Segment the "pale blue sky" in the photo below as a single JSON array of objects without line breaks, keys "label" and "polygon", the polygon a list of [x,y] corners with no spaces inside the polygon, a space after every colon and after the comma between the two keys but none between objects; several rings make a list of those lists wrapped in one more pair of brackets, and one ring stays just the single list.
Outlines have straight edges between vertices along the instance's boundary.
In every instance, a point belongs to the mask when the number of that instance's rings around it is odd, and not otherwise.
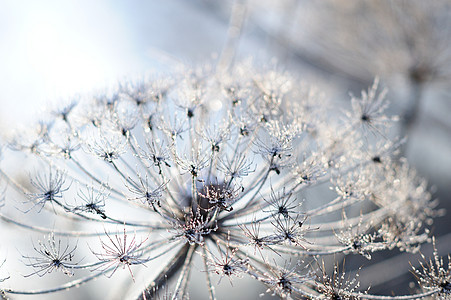
[{"label": "pale blue sky", "polygon": [[227,24],[208,14],[194,5],[180,1],[85,1],[24,1],[0,0],[0,104],[0,124],[19,123],[31,117],[44,108],[44,104],[78,93],[88,92],[127,76],[141,74],[152,69],[164,68],[174,57],[188,63],[207,58],[221,50],[227,31]]}]

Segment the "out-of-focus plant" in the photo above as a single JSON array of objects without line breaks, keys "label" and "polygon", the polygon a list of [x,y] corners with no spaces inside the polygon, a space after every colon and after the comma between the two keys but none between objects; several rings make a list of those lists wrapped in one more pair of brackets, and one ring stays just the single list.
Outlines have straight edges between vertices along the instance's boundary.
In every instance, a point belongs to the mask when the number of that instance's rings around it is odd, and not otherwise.
[{"label": "out-of-focus plant", "polygon": [[[285,1],[251,1],[253,9],[253,19],[267,34],[284,47],[287,54],[296,57],[329,73],[337,74],[352,81],[369,82],[376,74],[392,86],[407,87],[406,101],[398,101],[402,109],[400,127],[400,136],[410,135],[411,130],[418,120],[426,87],[433,84],[435,88],[440,85],[445,87],[451,80],[451,7],[451,3],[446,0],[427,1],[417,0],[383,1],[374,0],[354,1],[339,0],[309,1],[283,0]],[[407,145],[402,146],[403,153]]]},{"label": "out-of-focus plant", "polygon": [[402,135],[409,133],[410,128],[417,120],[423,93],[424,85],[431,83],[447,83],[451,81],[451,20],[449,16],[451,12],[451,3],[447,1],[367,1],[351,2],[332,0],[334,1],[317,1],[319,17],[327,21],[315,24],[312,34],[320,36],[315,42],[322,51],[322,56],[330,62],[338,65],[340,69],[357,77],[364,74],[367,78],[375,74],[379,74],[390,80],[400,76],[407,81],[410,87],[410,100],[402,117],[401,130]]},{"label": "out-of-focus plant", "polygon": [[[184,70],[165,77],[124,82],[104,94],[79,98],[52,112],[46,120],[16,135],[3,155],[0,179],[7,188],[0,219],[23,230],[45,235],[44,241],[30,242],[29,248],[19,249],[23,262],[29,270],[24,281],[58,272],[68,281],[59,286],[27,291],[26,285],[9,287],[2,281],[2,290],[8,295],[53,293],[80,286],[102,276],[112,277],[123,271],[131,276],[120,297],[182,299],[187,297],[196,256],[203,262],[201,270],[205,277],[204,296],[216,300],[215,286],[249,277],[267,286],[267,292],[283,298],[346,299],[415,299],[447,292],[446,276],[431,274],[435,280],[419,279],[426,291],[402,297],[374,296],[367,287],[360,287],[357,279],[336,267],[328,268],[330,258],[337,256],[362,255],[370,260],[373,252],[385,250],[417,251],[420,244],[429,241],[427,226],[437,213],[426,184],[403,160],[394,162],[391,158],[399,143],[387,140],[385,133],[394,118],[383,114],[387,101],[376,80],[369,90],[354,98],[352,111],[340,113],[334,105],[313,88],[308,88],[289,74],[272,70],[257,70],[244,63],[224,73],[207,70]],[[20,173],[28,179],[20,181],[14,175],[21,160],[27,160]],[[40,216],[54,224],[47,227],[33,221]],[[2,268],[10,268],[8,259]]]}]

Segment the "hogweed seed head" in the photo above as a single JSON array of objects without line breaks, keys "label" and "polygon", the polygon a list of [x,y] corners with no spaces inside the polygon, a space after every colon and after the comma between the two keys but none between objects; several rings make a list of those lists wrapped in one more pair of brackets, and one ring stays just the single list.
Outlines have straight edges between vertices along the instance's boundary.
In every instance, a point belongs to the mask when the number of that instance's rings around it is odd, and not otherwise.
[{"label": "hogweed seed head", "polygon": [[[257,72],[243,63],[227,73],[215,74],[210,70],[184,71],[167,78],[122,83],[102,95],[81,97],[53,115],[51,120],[37,127],[37,132],[28,132],[29,138],[16,137],[8,154],[14,159],[20,151],[28,160],[26,168],[44,168],[31,177],[31,186],[15,180],[4,165],[0,165],[0,180],[9,187],[4,194],[6,207],[14,199],[23,199],[45,217],[62,225],[57,230],[32,224],[34,218],[18,219],[2,208],[1,219],[29,230],[49,233],[50,241],[33,248],[38,255],[24,256],[26,264],[36,269],[33,274],[43,276],[57,269],[76,278],[58,287],[32,291],[5,289],[5,293],[36,294],[60,291],[84,284],[100,276],[111,277],[126,268],[135,282],[129,293],[140,299],[157,299],[159,291],[164,290],[163,298],[186,299],[191,276],[195,276],[194,257],[199,256],[204,262],[207,293],[216,300],[215,287],[223,277],[239,279],[246,276],[266,285],[269,293],[285,298],[326,297],[334,299],[363,297],[354,281],[342,278],[337,267],[330,278],[328,267],[322,264],[319,276],[314,263],[326,256],[360,254],[370,259],[369,252],[396,248],[414,251],[429,238],[426,226],[435,215],[435,205],[424,181],[420,180],[404,161],[389,158],[396,148],[385,136],[385,128],[395,119],[385,115],[385,93],[378,93],[378,81],[360,98],[353,98],[353,110],[344,117],[314,89],[307,88],[289,74],[272,70]],[[62,245],[57,235],[67,236],[71,245],[73,239],[84,239],[90,250],[84,265],[72,262],[77,248]],[[37,213],[34,209],[23,210],[28,216]],[[85,278],[78,273],[84,270],[92,271]],[[93,241],[92,236],[97,236],[101,243]]]},{"label": "hogweed seed head", "polygon": [[449,299],[451,296],[451,264],[450,253],[447,258],[448,263],[446,265],[446,259],[439,256],[435,243],[435,239],[433,239],[433,257],[428,259],[422,254],[423,262],[420,262],[421,269],[417,269],[412,266],[412,273],[416,278],[422,289],[426,291],[438,291],[437,295],[439,299]]},{"label": "hogweed seed head", "polygon": [[100,240],[103,251],[99,252],[91,251],[100,260],[100,264],[93,269],[105,271],[106,276],[112,277],[119,267],[128,269],[133,280],[135,280],[131,268],[132,265],[142,265],[147,261],[143,256],[142,247],[146,240],[138,242],[134,234],[131,238],[124,227],[123,235],[117,234],[112,235],[112,234],[105,232],[107,239],[105,240]]},{"label": "hogweed seed head", "polygon": [[72,247],[67,243],[63,245],[60,239],[56,240],[53,232],[47,239],[46,241],[38,241],[38,246],[33,245],[33,249],[37,252],[38,256],[34,256],[22,255],[25,265],[33,268],[36,270],[28,275],[24,275],[24,277],[29,277],[35,275],[41,277],[56,270],[62,272],[69,277],[74,275],[72,269],[76,267],[79,263],[74,261],[74,254],[76,250],[77,246]]},{"label": "hogweed seed head", "polygon": [[34,204],[30,209],[30,210],[37,206],[38,206],[38,211],[40,212],[47,202],[53,203],[63,198],[63,193],[67,191],[70,187],[70,185],[66,184],[66,178],[65,174],[60,171],[54,171],[50,168],[49,174],[36,174],[35,177],[30,179],[31,184],[38,190],[34,193],[28,193],[30,201]]}]

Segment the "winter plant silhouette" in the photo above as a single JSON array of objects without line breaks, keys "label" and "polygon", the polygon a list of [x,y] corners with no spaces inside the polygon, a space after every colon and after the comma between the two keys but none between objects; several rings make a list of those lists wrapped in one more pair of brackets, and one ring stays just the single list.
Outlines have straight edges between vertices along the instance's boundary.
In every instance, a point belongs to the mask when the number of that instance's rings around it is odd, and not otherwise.
[{"label": "winter plant silhouette", "polygon": [[[76,98],[65,106],[52,112],[46,120],[16,136],[4,150],[0,167],[4,203],[0,216],[5,223],[45,237],[43,241],[31,242],[29,249],[18,249],[27,268],[26,280],[55,273],[68,277],[65,284],[33,290],[7,286],[11,279],[3,278],[0,286],[5,295],[35,295],[58,292],[83,285],[98,277],[113,277],[124,271],[130,278],[120,298],[155,299],[187,299],[191,274],[199,268],[205,277],[204,296],[216,300],[215,286],[248,277],[265,285],[268,293],[284,298],[345,299],[414,299],[429,296],[450,294],[450,275],[438,258],[425,266],[425,272],[414,271],[424,291],[405,296],[376,296],[340,268],[327,265],[331,258],[359,254],[369,259],[374,251],[397,248],[403,251],[416,251],[422,243],[429,241],[427,226],[437,213],[425,181],[418,178],[405,161],[391,159],[400,143],[386,139],[388,129],[395,118],[385,116],[386,99],[377,82],[359,97],[354,97],[350,111],[341,111],[317,91],[302,84],[290,74],[273,70],[256,70],[244,63],[227,72],[185,69],[170,75],[122,83],[103,94]],[[11,170],[10,161],[26,161],[19,175]],[[11,275],[8,258],[2,267]],[[35,222],[43,215],[47,227]],[[194,267],[195,257],[203,262],[201,267]]]}]

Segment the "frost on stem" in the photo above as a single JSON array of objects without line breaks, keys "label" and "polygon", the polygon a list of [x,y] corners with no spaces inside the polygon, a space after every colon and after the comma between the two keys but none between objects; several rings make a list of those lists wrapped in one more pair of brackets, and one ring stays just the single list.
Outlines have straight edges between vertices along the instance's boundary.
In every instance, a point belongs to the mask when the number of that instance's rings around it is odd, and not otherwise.
[{"label": "frost on stem", "polygon": [[340,232],[336,233],[337,240],[342,244],[347,246],[350,252],[357,253],[363,256],[369,260],[371,259],[371,252],[386,248],[387,246],[380,238],[377,233],[366,233],[364,229],[361,228],[362,220],[360,219],[358,225],[357,223],[357,228],[353,227],[352,224],[347,226],[347,228],[345,223],[343,227]]},{"label": "frost on stem", "polygon": [[281,189],[283,190],[276,193],[272,188],[272,191],[269,200],[263,199],[267,204],[269,211],[262,210],[265,212],[270,212],[274,216],[282,217],[286,219],[291,218],[298,215],[299,211],[297,209],[300,205],[297,199],[291,199],[292,195],[291,193],[286,193],[285,188]]},{"label": "frost on stem", "polygon": [[319,292],[327,299],[337,300],[342,299],[348,299],[350,300],[355,299],[359,299],[361,295],[366,294],[366,292],[359,292],[360,283],[358,280],[358,272],[355,277],[347,276],[344,269],[344,261],[341,271],[338,264],[334,264],[332,275],[328,275],[326,271],[324,261],[322,261],[320,266],[318,263],[319,268],[319,272],[317,276],[319,282],[318,287]]},{"label": "frost on stem", "polygon": [[438,294],[439,299],[449,299],[451,296],[451,258],[449,254],[447,258],[448,264],[444,258],[439,256],[435,244],[435,240],[433,237],[433,257],[428,259],[422,254],[421,254],[423,262],[420,261],[421,269],[417,269],[412,266],[412,272],[416,278],[421,287],[426,291],[431,291],[438,290]]},{"label": "frost on stem", "polygon": [[74,276],[72,269],[78,265],[78,262],[75,262],[74,255],[77,246],[71,247],[68,242],[63,245],[60,239],[56,240],[54,235],[52,232],[45,242],[38,240],[38,247],[33,244],[33,248],[37,254],[37,256],[22,255],[25,265],[33,268],[36,270],[29,274],[23,276],[28,277],[35,275],[42,277],[47,274],[51,273],[56,270],[61,272],[68,276]]},{"label": "frost on stem", "polygon": [[37,207],[39,212],[43,209],[46,203],[49,202],[53,205],[53,202],[58,201],[63,198],[63,193],[69,190],[70,184],[66,184],[66,176],[63,172],[59,171],[54,171],[50,168],[49,174],[44,174],[40,173],[36,174],[34,178],[30,179],[31,184],[38,190],[34,193],[28,193],[29,201],[35,204],[28,210],[34,209],[32,208]]},{"label": "frost on stem", "polygon": [[187,214],[183,220],[177,220],[175,224],[173,225],[176,233],[177,234],[173,237],[177,239],[182,239],[192,245],[197,244],[201,245],[204,243],[205,237],[209,235],[213,231],[217,230],[216,223],[213,227],[209,226],[209,221],[203,216],[199,214],[193,215]]},{"label": "frost on stem", "polygon": [[239,199],[241,191],[243,193],[243,187],[239,185],[235,186],[234,184],[227,185],[223,183],[216,182],[208,185],[203,185],[199,192],[199,198],[198,202],[201,210],[206,212],[216,209],[220,211],[224,210],[230,212],[233,210],[232,205]]},{"label": "frost on stem", "polygon": [[141,175],[138,174],[139,182],[135,182],[131,179],[129,179],[129,184],[127,184],[128,190],[134,195],[128,199],[133,200],[140,200],[144,203],[149,205],[157,212],[157,207],[161,207],[161,203],[160,201],[166,184],[164,182],[158,186],[154,188],[150,186],[149,179],[147,176],[143,179]]},{"label": "frost on stem", "polygon": [[384,135],[385,133],[383,130],[387,129],[387,125],[395,119],[386,116],[385,111],[389,104],[386,97],[387,90],[383,90],[378,93],[379,79],[376,77],[372,86],[368,91],[369,92],[362,91],[360,99],[353,96],[351,100],[353,111],[352,117],[355,119],[355,123],[360,125],[363,129],[371,131],[374,134],[379,134]]},{"label": "frost on stem", "polygon": [[231,159],[227,156],[224,157],[219,161],[218,170],[223,173],[225,177],[229,177],[233,180],[246,177],[256,169],[252,167],[253,163],[246,160],[246,155],[242,154],[238,154]]},{"label": "frost on stem", "polygon": [[148,160],[158,169],[160,176],[162,173],[162,166],[171,167],[169,163],[170,159],[169,148],[171,147],[166,147],[164,141],[154,140],[150,141],[146,139],[146,144],[148,151],[142,150],[140,157]]},{"label": "frost on stem", "polygon": [[305,248],[304,244],[308,243],[304,236],[305,236],[307,232],[311,230],[311,228],[306,228],[305,222],[307,218],[306,216],[298,215],[295,219],[283,218],[279,216],[275,217],[275,221],[271,222],[274,227],[275,231],[273,238],[276,243],[283,243],[292,244],[300,247]]},{"label": "frost on stem", "polygon": [[[258,249],[261,256],[263,256],[262,250],[266,248],[271,249],[269,245],[273,245],[277,244],[272,235],[266,236],[260,233],[260,229],[261,223],[254,218],[252,222],[249,227],[244,225],[240,227],[247,239],[248,239],[247,244],[254,248],[254,255]],[[278,254],[275,250],[271,250],[275,253]]]},{"label": "frost on stem", "polygon": [[119,157],[126,152],[126,144],[123,137],[117,132],[111,130],[107,128],[103,129],[94,130],[94,136],[87,140],[86,146],[87,150],[107,162],[111,163],[119,158]]},{"label": "frost on stem", "polygon": [[[102,94],[78,98],[67,112],[55,114],[29,140],[18,136],[4,154],[13,160],[22,155],[29,160],[22,173],[26,175],[37,166],[41,169],[31,179],[31,185],[15,176],[16,172],[0,162],[0,181],[8,186],[0,219],[27,230],[52,234],[50,241],[34,248],[39,255],[27,256],[25,262],[35,268],[34,274],[40,275],[57,270],[72,274],[72,269],[92,270],[85,278],[76,272],[70,281],[57,287],[46,287],[38,291],[7,289],[5,293],[40,294],[60,291],[87,283],[100,276],[110,276],[125,269],[137,283],[123,292],[141,299],[157,299],[160,291],[174,299],[187,298],[191,278],[198,269],[193,263],[198,256],[205,264],[201,273],[206,279],[205,288],[211,299],[216,299],[216,276],[231,278],[249,277],[266,285],[270,292],[286,298],[346,297],[360,295],[356,285],[333,279],[342,275],[327,276],[327,265],[320,276],[314,277],[316,261],[328,256],[346,256],[356,252],[369,258],[371,252],[387,249],[414,251],[429,239],[427,227],[438,213],[426,185],[404,161],[391,159],[398,142],[388,142],[385,136],[374,132],[384,132],[390,117],[385,116],[385,98],[377,93],[376,84],[359,99],[354,99],[354,110],[345,117],[314,89],[307,88],[286,72],[255,70],[244,63],[220,75],[204,69],[175,72],[173,76],[120,84]],[[58,235],[66,236],[71,245],[87,245],[91,250],[83,266],[71,261],[76,248],[60,245]],[[48,222],[62,224],[59,229],[48,228],[36,221],[34,206]],[[9,203],[28,205],[27,209],[18,208],[27,218],[16,217]],[[9,272],[8,260],[2,268]],[[360,130],[363,124],[370,130]],[[92,242],[96,236],[101,243]]]},{"label": "frost on stem", "polygon": [[[270,267],[268,271],[261,280],[264,284],[268,286],[267,293],[272,291],[272,296],[277,295],[284,299],[291,297],[289,296],[299,295],[299,290],[295,287],[304,283],[308,280],[312,279],[311,273],[310,275],[308,271],[305,274],[300,272],[299,269],[303,263],[303,261],[300,261],[294,264],[289,260],[282,265],[278,265],[275,260],[272,267]],[[305,265],[303,269],[307,269]]]},{"label": "frost on stem", "polygon": [[126,268],[128,269],[134,282],[135,279],[131,267],[133,265],[141,265],[148,261],[147,259],[143,257],[143,244],[147,241],[145,240],[138,242],[134,234],[130,239],[124,227],[123,235],[115,234],[113,235],[109,233],[105,232],[107,240],[100,240],[101,244],[102,252],[98,252],[92,251],[94,255],[98,258],[101,263],[100,265],[94,268],[94,270],[101,270],[104,272],[110,272],[107,276],[112,277],[119,267]]},{"label": "frost on stem", "polygon": [[225,275],[229,280],[232,286],[232,277],[241,278],[246,270],[247,269],[248,259],[240,259],[236,257],[237,248],[232,248],[228,246],[224,254],[223,250],[218,244],[217,249],[219,253],[219,257],[211,253],[208,253],[210,270],[206,270],[206,272],[212,271],[220,276],[218,283],[218,286]]},{"label": "frost on stem", "polygon": [[85,188],[80,188],[77,192],[77,196],[83,203],[83,204],[72,207],[70,211],[77,212],[87,212],[95,214],[99,216],[103,219],[106,219],[107,217],[105,213],[105,200],[109,197],[109,193],[105,190],[107,189],[104,185],[97,189],[92,185],[88,186],[85,186]]}]

